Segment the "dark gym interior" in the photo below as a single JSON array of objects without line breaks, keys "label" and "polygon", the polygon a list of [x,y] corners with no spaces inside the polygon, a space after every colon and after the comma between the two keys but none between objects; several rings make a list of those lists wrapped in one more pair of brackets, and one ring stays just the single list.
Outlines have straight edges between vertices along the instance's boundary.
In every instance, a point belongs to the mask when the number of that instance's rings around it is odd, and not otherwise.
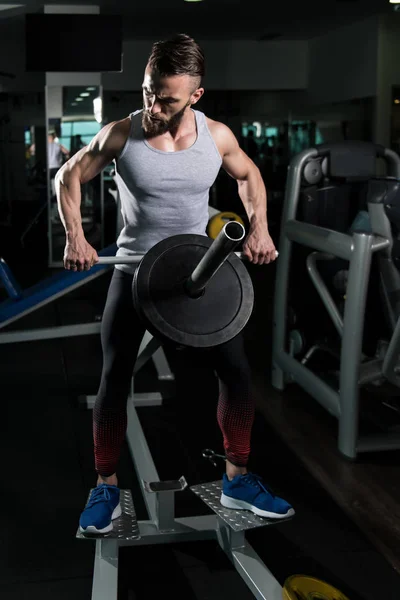
[{"label": "dark gym interior", "polygon": [[[386,0],[272,3],[236,0],[157,2],[137,7],[124,0],[63,6],[26,1],[23,5],[0,4],[0,364],[3,417],[0,427],[3,459],[0,597],[5,600],[105,600],[94,595],[96,540],[77,537],[79,516],[95,483],[91,408],[83,399],[97,395],[103,365],[99,330],[113,267],[74,276],[62,267],[66,233],[58,212],[48,139],[52,132],[63,149],[62,163],[87,146],[102,127],[143,107],[142,75],[153,42],[180,31],[191,35],[204,47],[207,69],[198,110],[228,126],[260,172],[267,192],[268,228],[279,254],[275,262],[261,266],[242,261],[254,288],[254,309],[242,332],[253,378],[256,410],[249,467],[295,508],[294,518],[246,530],[246,539],[280,587],[267,596],[252,590],[216,539],[120,546],[118,568],[118,597],[109,600],[155,599],[170,595],[179,600],[250,600],[255,597],[270,600],[398,600],[400,596],[400,401],[398,371],[400,329],[400,72],[397,58],[400,47],[400,4]],[[160,392],[160,404],[135,408],[161,481],[186,478],[188,488],[174,494],[177,518],[214,514],[189,487],[220,480],[225,466],[217,457],[215,464],[203,457],[203,449],[224,450],[216,417],[218,382],[208,363],[190,349],[166,345],[164,349],[174,380],[160,381],[152,359],[134,377],[134,394]],[[121,226],[114,162],[82,186],[81,222],[87,240],[99,253],[115,245]],[[209,192],[210,220],[217,228],[223,225],[222,215],[250,226],[236,183],[222,168]],[[149,518],[127,440],[124,444],[118,472],[120,489],[131,491],[138,522]],[[323,581],[325,592],[294,590],[287,581],[296,574]],[[56,53],[70,26],[76,27],[61,53]],[[348,417],[343,403],[355,399],[356,412]],[[102,15],[98,30],[91,29],[91,18]],[[357,439],[352,447],[351,422]]]}]

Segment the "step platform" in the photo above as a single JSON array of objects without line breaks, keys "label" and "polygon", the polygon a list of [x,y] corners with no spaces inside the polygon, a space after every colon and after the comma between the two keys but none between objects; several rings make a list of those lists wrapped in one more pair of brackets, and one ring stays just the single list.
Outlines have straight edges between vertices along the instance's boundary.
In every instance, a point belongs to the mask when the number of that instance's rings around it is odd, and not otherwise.
[{"label": "step platform", "polygon": [[280,519],[270,519],[256,515],[248,510],[227,509],[221,505],[220,500],[222,489],[222,480],[191,486],[190,489],[207,505],[234,531],[242,531],[272,525],[280,524],[293,518],[292,516]]},{"label": "step platform", "polygon": [[[80,531],[79,526],[76,536],[79,539],[103,539],[136,540],[140,539],[139,527],[137,521],[131,491],[120,489],[120,501],[122,512],[121,516],[117,519],[113,521],[113,530],[105,534],[85,534]],[[91,489],[87,501],[88,502],[93,489]]]},{"label": "step platform", "polygon": [[[222,489],[222,480],[190,486],[191,490],[215,513],[235,532],[243,531],[267,526],[280,524],[293,518],[292,516],[281,519],[270,519],[258,516],[248,510],[227,509],[221,505],[220,500]],[[120,489],[120,500],[122,512],[121,516],[117,519],[113,521],[113,530],[105,534],[85,534],[81,532],[78,527],[76,538],[89,540],[104,539],[129,540],[137,540],[141,539],[139,528],[136,517],[131,491]],[[170,482],[158,482],[163,488],[162,484],[166,485]],[[88,501],[92,491],[90,490]],[[147,491],[156,491],[151,489]]]}]

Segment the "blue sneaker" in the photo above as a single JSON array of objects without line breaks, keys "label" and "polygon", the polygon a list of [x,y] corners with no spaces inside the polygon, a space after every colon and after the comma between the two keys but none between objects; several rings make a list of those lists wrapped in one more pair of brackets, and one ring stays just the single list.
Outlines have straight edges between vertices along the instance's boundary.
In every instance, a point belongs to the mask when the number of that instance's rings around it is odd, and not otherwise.
[{"label": "blue sneaker", "polygon": [[251,473],[247,473],[243,475],[237,475],[230,481],[225,473],[223,476],[223,481],[222,492],[220,501],[223,506],[230,509],[240,509],[249,510],[259,516],[274,519],[280,519],[290,517],[296,513],[289,503],[273,494],[262,481],[260,477]]},{"label": "blue sneaker", "polygon": [[85,508],[81,515],[79,523],[80,532],[90,534],[103,534],[113,530],[112,520],[116,519],[121,516],[120,495],[120,491],[118,487],[104,483],[96,487],[92,492]]}]

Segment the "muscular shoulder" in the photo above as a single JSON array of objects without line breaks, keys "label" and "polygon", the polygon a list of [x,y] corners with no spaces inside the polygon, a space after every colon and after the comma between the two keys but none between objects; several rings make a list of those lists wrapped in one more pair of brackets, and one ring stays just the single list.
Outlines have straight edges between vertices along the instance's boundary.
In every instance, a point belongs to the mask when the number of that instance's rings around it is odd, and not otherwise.
[{"label": "muscular shoulder", "polygon": [[104,151],[113,156],[113,158],[117,158],[124,146],[129,135],[131,121],[130,120],[130,116],[121,120],[111,122],[103,127],[93,141],[98,147],[99,151]]},{"label": "muscular shoulder", "polygon": [[113,131],[114,135],[119,135],[126,136],[129,134],[131,122],[131,118],[129,116],[121,120],[115,121],[110,124],[111,126],[111,130]]},{"label": "muscular shoulder", "polygon": [[227,154],[232,151],[232,149],[236,147],[238,143],[233,133],[230,128],[221,122],[213,120],[207,117],[206,118],[207,125],[212,136],[222,156]]},{"label": "muscular shoulder", "polygon": [[64,183],[67,179],[69,174],[76,172],[79,178],[82,183],[89,181],[104,168],[115,159],[117,159],[125,144],[130,131],[130,118],[119,121],[111,122],[104,126],[95,136],[88,145],[80,150],[64,165],[61,170]]}]

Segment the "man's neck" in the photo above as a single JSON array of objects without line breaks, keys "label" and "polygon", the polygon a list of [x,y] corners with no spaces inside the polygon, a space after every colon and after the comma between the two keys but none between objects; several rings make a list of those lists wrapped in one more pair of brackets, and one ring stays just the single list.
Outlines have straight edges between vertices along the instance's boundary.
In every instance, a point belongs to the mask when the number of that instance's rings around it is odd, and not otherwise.
[{"label": "man's neck", "polygon": [[196,123],[194,111],[189,107],[185,112],[181,120],[176,129],[166,132],[165,136],[169,137],[175,141],[179,140],[180,138],[192,133],[196,128]]}]

